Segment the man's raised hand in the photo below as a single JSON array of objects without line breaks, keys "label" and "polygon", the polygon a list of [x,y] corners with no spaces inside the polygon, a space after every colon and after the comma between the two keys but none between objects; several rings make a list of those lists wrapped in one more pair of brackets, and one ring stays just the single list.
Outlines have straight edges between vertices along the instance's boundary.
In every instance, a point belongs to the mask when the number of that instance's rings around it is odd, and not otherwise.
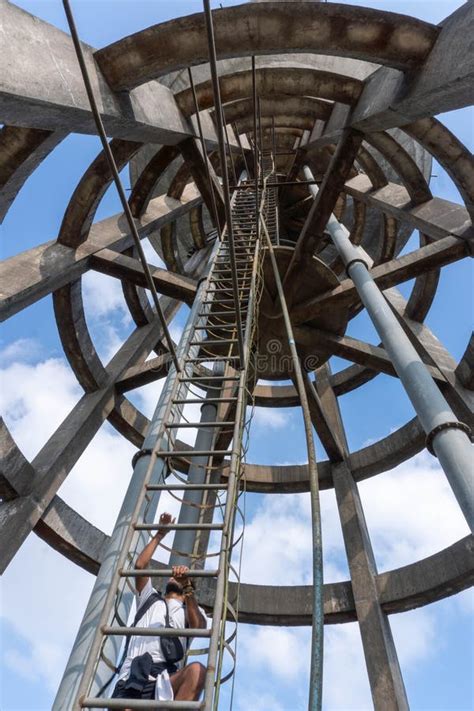
[{"label": "man's raised hand", "polygon": [[165,528],[160,528],[166,526],[172,524],[174,524],[176,519],[171,517],[173,516],[166,512],[165,512],[160,515],[159,524],[160,527],[157,530],[156,536],[163,537],[169,530]]}]

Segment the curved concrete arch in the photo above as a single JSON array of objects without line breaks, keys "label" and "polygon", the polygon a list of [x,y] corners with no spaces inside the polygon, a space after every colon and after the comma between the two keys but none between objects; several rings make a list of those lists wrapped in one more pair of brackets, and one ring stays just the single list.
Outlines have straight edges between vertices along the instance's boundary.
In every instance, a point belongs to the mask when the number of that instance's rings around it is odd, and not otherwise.
[{"label": "curved concrete arch", "polygon": [[[348,76],[310,67],[294,67],[286,65],[279,67],[258,67],[256,73],[257,92],[259,96],[285,95],[303,97],[315,97],[329,101],[352,105],[356,102],[362,92],[362,80]],[[252,98],[252,73],[249,69],[230,73],[220,73],[220,80],[221,99],[224,105],[239,100]],[[214,107],[214,100],[211,79],[196,85],[196,93],[200,110],[208,109]],[[191,116],[195,112],[191,89],[187,88],[174,95],[184,115]]]},{"label": "curved concrete arch", "polygon": [[[296,14],[293,3],[274,2],[262,4],[243,5],[217,10],[213,14],[217,55],[221,59],[278,53],[307,52],[354,58],[407,70],[420,64],[430,51],[439,33],[439,28],[416,19],[393,13],[335,4],[302,3]],[[202,12],[151,27],[122,39],[96,52],[94,56],[110,86],[115,90],[128,90],[166,74],[209,61],[204,19]]]},{"label": "curved concrete arch", "polygon": [[[260,111],[262,118],[275,117],[276,126],[280,126],[279,117],[286,116],[324,120],[328,120],[332,109],[332,104],[317,98],[306,96],[289,96],[279,93],[272,95],[260,94]],[[253,100],[249,98],[241,98],[226,104],[224,110],[226,123],[230,123],[244,121],[253,115]]]},{"label": "curved concrete arch", "polygon": [[[474,572],[472,564],[473,536],[468,536],[445,549],[426,558],[406,566],[378,574],[376,580],[383,609],[389,613],[402,612],[422,606],[456,593],[471,586],[474,578]],[[97,574],[107,538],[101,531],[91,525],[59,498],[55,498],[35,531],[54,548],[93,574]],[[240,586],[240,621],[252,624],[287,625],[311,625],[311,586],[280,586],[254,585],[243,582]],[[350,581],[327,583],[324,587],[324,603],[325,623],[332,624],[353,621],[356,617]],[[202,580],[199,586],[199,601],[206,609],[212,609],[214,590],[214,580]],[[230,583],[230,600],[236,596],[236,584]]]},{"label": "curved concrete arch", "polygon": [[54,131],[5,125],[0,129],[0,223],[2,222],[13,202],[26,181],[42,162],[68,135],[68,131]]}]

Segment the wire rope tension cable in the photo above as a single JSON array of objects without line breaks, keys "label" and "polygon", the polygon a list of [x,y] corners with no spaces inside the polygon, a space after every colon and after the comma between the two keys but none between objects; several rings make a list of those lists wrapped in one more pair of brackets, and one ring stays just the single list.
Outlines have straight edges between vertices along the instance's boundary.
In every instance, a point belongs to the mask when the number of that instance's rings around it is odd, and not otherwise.
[{"label": "wire rope tension cable", "polygon": [[[371,276],[364,254],[350,242],[348,230],[332,214],[326,226],[332,241],[343,261],[348,275],[352,280],[363,303],[375,327],[410,400],[426,435],[426,443],[429,450],[437,456],[470,528],[474,532],[474,498],[473,459],[469,428],[457,419],[393,312],[385,297]],[[303,166],[306,179],[314,179],[309,167]],[[314,196],[318,193],[317,185],[311,185],[310,190]]]},{"label": "wire rope tension cable", "polygon": [[114,180],[123,210],[143,268],[148,286],[151,292],[153,301],[166,338],[167,345],[177,371],[179,372],[180,368],[173,342],[160,304],[159,299],[134,220],[121,181],[117,166],[111,150],[93,91],[88,71],[86,66],[82,49],[69,0],[63,0],[63,4],[85,87],[101,143]]},{"label": "wire rope tension cable", "polygon": [[292,327],[281,280],[272,244],[264,221],[261,216],[261,222],[272,265],[278,295],[281,305],[292,361],[298,393],[303,413],[304,426],[307,446],[312,518],[313,558],[313,605],[310,680],[309,711],[320,711],[322,704],[323,639],[324,635],[322,536],[321,535],[321,519],[319,495],[319,484],[311,417],[300,362],[295,343]]},{"label": "wire rope tension cable", "polygon": [[245,368],[245,359],[243,333],[236,266],[235,250],[229,182],[227,170],[226,154],[223,123],[223,117],[219,81],[217,71],[217,63],[212,14],[209,0],[203,0],[205,15],[209,54],[209,62],[211,71],[213,90],[221,169],[223,184],[226,222],[232,278],[232,287],[235,305],[237,335],[240,361],[240,367]]}]

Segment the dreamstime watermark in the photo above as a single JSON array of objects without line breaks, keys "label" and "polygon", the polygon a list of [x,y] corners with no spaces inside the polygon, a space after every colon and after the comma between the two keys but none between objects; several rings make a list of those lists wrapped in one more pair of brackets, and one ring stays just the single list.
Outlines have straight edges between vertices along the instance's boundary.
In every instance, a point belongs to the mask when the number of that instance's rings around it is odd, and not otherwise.
[{"label": "dreamstime watermark", "polygon": [[[257,372],[278,373],[292,373],[294,369],[293,359],[289,351],[289,345],[286,352],[283,352],[283,344],[281,340],[274,338],[265,343],[265,352],[259,350],[255,356],[255,364]],[[307,354],[301,358],[301,366],[307,372],[314,371],[320,363],[320,356],[313,354]]]}]

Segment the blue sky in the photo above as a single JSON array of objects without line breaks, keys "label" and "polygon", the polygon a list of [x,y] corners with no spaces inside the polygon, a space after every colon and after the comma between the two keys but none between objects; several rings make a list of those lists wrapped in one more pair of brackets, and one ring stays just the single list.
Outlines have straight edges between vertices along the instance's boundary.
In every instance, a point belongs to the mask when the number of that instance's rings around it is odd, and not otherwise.
[{"label": "blue sky", "polygon": [[[49,708],[93,582],[92,576],[76,568],[32,534],[3,577],[1,605],[1,645],[0,708],[4,711],[43,711]],[[2,410],[20,448],[31,460],[82,394],[63,356],[49,296],[11,319],[2,329],[0,345],[2,353]],[[387,570],[432,554],[465,535],[467,529],[443,475],[433,458],[424,453],[394,470],[363,482],[360,487],[379,570]],[[424,608],[390,618],[412,710],[466,711],[473,706],[472,663],[472,621],[468,592]],[[234,705],[236,711],[253,708],[259,711],[300,711],[306,707],[308,629],[253,628],[243,625],[239,631],[239,659]],[[309,508],[308,495],[264,496],[249,494],[246,499],[247,520],[242,567],[244,581],[277,584],[308,584],[310,567]],[[2,257],[7,257],[56,237],[65,207],[80,177],[100,149],[97,138],[71,134],[26,183],[1,227]],[[106,423],[63,485],[59,495],[103,530],[110,531],[128,480],[133,449]],[[81,38],[98,48],[151,24],[201,10],[201,0],[132,2],[128,1],[76,0],[73,5]],[[388,434],[414,415],[412,408],[397,380],[383,375],[340,400],[352,450]],[[326,629],[325,709],[367,710],[371,707],[359,632],[355,623]],[[444,269],[434,304],[426,322],[457,359],[462,355],[471,329],[472,313],[468,307],[473,287],[468,260]],[[84,278],[84,297],[89,327],[100,356],[107,361],[133,328],[117,281],[95,273]],[[249,460],[258,463],[304,462],[305,444],[298,410],[255,410]],[[322,493],[325,577],[328,582],[349,577],[333,491]],[[381,0],[357,4],[411,14],[436,24],[462,3],[456,1],[392,3]],[[23,0],[17,4],[65,30],[66,25],[60,0]],[[473,110],[465,109],[438,117],[472,150]],[[434,163],[432,189],[435,195],[457,201],[459,195],[444,171]],[[363,313],[351,323],[347,333],[377,344],[377,336]],[[151,384],[131,398],[150,415],[161,386]],[[118,201],[112,188],[101,203],[97,220],[119,211]],[[184,308],[173,322],[173,334],[178,338],[186,317]],[[418,234],[414,234],[405,250],[417,248]],[[222,709],[227,708],[229,689],[224,687]],[[212,6],[238,4],[225,0]],[[341,684],[340,668],[345,670],[345,682]],[[334,361],[334,370],[344,364]]]}]

